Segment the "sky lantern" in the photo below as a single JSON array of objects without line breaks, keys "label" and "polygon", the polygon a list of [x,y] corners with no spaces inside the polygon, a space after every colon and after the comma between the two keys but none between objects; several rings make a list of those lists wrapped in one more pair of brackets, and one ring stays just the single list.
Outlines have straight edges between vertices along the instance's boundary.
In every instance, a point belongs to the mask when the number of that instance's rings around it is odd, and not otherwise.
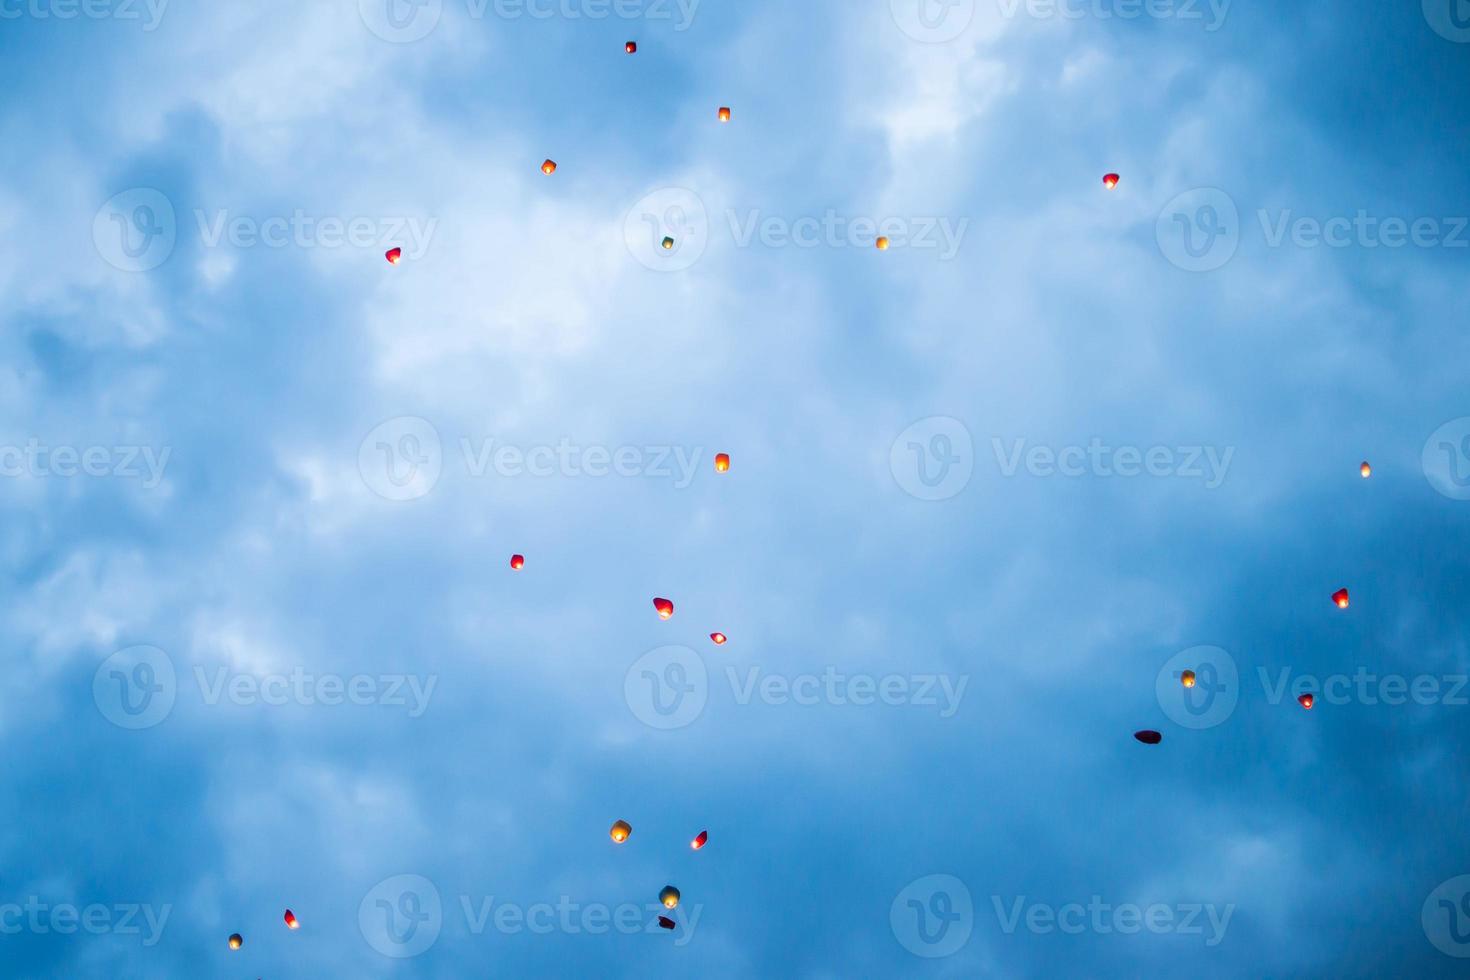
[{"label": "sky lantern", "polygon": [[714,632],[710,634],[711,641],[716,645],[723,645],[727,642],[727,638],[725,634],[718,632]]},{"label": "sky lantern", "polygon": [[542,172],[547,175],[553,174],[557,168],[557,164],[551,158],[544,161],[541,167]]},{"label": "sky lantern", "polygon": [[720,122],[725,123],[729,122],[731,118],[731,111],[729,107],[720,107],[718,111],[718,115]]},{"label": "sky lantern", "polygon": [[613,841],[620,844],[626,841],[631,833],[631,825],[625,821],[620,819],[613,824],[610,830],[610,836]]},{"label": "sky lantern", "polygon": [[708,831],[702,831],[690,842],[691,849],[695,850],[699,850],[703,848],[707,842],[708,838]]},{"label": "sky lantern", "polygon": [[668,885],[663,888],[659,894],[659,899],[665,908],[669,909],[673,909],[678,906],[680,898],[680,891],[672,885]]},{"label": "sky lantern", "polygon": [[400,263],[402,254],[402,248],[396,246],[391,248],[385,253],[385,257],[389,264],[396,265]]},{"label": "sky lantern", "polygon": [[1134,733],[1135,739],[1144,744],[1149,745],[1156,745],[1160,743],[1162,739],[1162,735],[1158,731],[1150,730],[1141,730]]},{"label": "sky lantern", "polygon": [[674,920],[665,916],[658,916],[658,924],[663,928],[667,930],[671,930],[675,928],[676,924]]},{"label": "sky lantern", "polygon": [[667,620],[671,618],[674,613],[674,605],[670,600],[663,598],[654,598],[653,603],[660,619]]},{"label": "sky lantern", "polygon": [[1337,606],[1342,609],[1348,608],[1349,604],[1349,593],[1346,588],[1342,588],[1333,594],[1332,599]]},{"label": "sky lantern", "polygon": [[232,950],[239,950],[243,944],[243,940],[240,934],[236,933],[229,936],[228,941],[229,948]]},{"label": "sky lantern", "polygon": [[1114,190],[1120,181],[1120,176],[1115,173],[1109,173],[1103,176],[1103,182],[1107,190]]},{"label": "sky lantern", "polygon": [[717,453],[714,460],[714,465],[716,472],[723,473],[728,472],[730,468],[730,456],[726,453]]},{"label": "sky lantern", "polygon": [[1193,688],[1196,683],[1196,676],[1194,670],[1184,670],[1181,675],[1181,684],[1186,688]]},{"label": "sky lantern", "polygon": [[887,236],[880,236],[875,240],[875,245],[878,250],[888,250],[889,246],[889,240]]},{"label": "sky lantern", "polygon": [[1360,467],[1360,471],[1362,478],[1366,479],[1370,477],[1372,473],[1372,467],[1368,461],[1363,461]]},{"label": "sky lantern", "polygon": [[299,928],[299,923],[297,918],[291,910],[287,909],[284,914],[284,922],[288,929],[295,930]]},{"label": "sky lantern", "polygon": [[1298,702],[1304,709],[1311,710],[1314,705],[1314,696],[1309,693],[1304,693],[1297,698]]},{"label": "sky lantern", "polygon": [[518,571],[524,568],[525,561],[524,556],[520,554],[512,554],[510,561],[510,567],[514,570]]},{"label": "sky lantern", "polygon": [[637,51],[637,43],[634,41],[628,41],[625,45],[625,50],[627,54],[635,54]]},{"label": "sky lantern", "polygon": [[666,236],[661,240],[661,245],[664,250],[672,250],[675,244],[675,240],[672,237]]}]

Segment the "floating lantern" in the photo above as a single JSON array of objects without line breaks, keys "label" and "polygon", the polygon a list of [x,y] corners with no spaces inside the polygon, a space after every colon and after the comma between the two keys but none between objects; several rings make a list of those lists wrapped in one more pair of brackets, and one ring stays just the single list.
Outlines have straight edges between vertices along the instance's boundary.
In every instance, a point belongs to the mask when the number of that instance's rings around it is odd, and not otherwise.
[{"label": "floating lantern", "polygon": [[725,123],[729,122],[731,118],[731,111],[729,107],[720,107],[718,113],[718,115],[720,122]]},{"label": "floating lantern", "polygon": [[715,645],[724,645],[727,641],[725,634],[718,632],[710,633],[710,638]]},{"label": "floating lantern", "polygon": [[1299,704],[1305,709],[1309,710],[1313,708],[1314,702],[1314,696],[1309,693],[1304,693],[1297,698]]},{"label": "floating lantern", "polygon": [[1349,604],[1349,593],[1346,588],[1342,588],[1333,594],[1332,599],[1337,606],[1342,609],[1348,608]]},{"label": "floating lantern", "polygon": [[661,245],[663,249],[670,250],[674,247],[675,241],[672,237],[665,236],[662,240]]},{"label": "floating lantern", "polygon": [[284,914],[284,922],[288,929],[295,930],[299,928],[299,923],[297,918],[291,910],[287,909]]},{"label": "floating lantern", "polygon": [[663,928],[667,930],[671,930],[675,928],[675,921],[669,917],[663,916],[658,916],[658,924]]},{"label": "floating lantern", "polygon": [[671,618],[674,612],[674,605],[670,600],[663,598],[654,598],[653,603],[660,619],[667,620]]},{"label": "floating lantern", "polygon": [[510,560],[510,567],[514,570],[518,571],[524,568],[525,561],[524,556],[519,554],[513,554]]},{"label": "floating lantern", "polygon": [[728,454],[724,453],[720,453],[715,456],[714,464],[716,472],[723,473],[728,472],[730,468],[730,458]]},{"label": "floating lantern", "polygon": [[1183,687],[1188,688],[1193,688],[1196,683],[1196,673],[1192,670],[1184,670],[1181,675],[1181,682]]},{"label": "floating lantern", "polygon": [[659,894],[659,899],[663,906],[672,910],[678,906],[680,898],[680,893],[678,889],[671,885],[667,885]]},{"label": "floating lantern", "polygon": [[402,252],[401,247],[392,247],[385,253],[385,257],[389,264],[396,265],[400,263]]},{"label": "floating lantern", "polygon": [[1362,478],[1366,479],[1370,477],[1372,473],[1372,467],[1368,461],[1361,462],[1360,471]]},{"label": "floating lantern", "polygon": [[876,240],[875,245],[878,250],[888,250],[889,246],[889,239],[885,236],[879,236]]},{"label": "floating lantern", "polygon": [[1113,190],[1118,184],[1120,180],[1120,176],[1115,173],[1109,173],[1103,176],[1103,182],[1107,190]]},{"label": "floating lantern", "polygon": [[1151,745],[1158,745],[1163,738],[1159,732],[1152,730],[1141,730],[1134,733],[1135,739],[1144,744]]},{"label": "floating lantern", "polygon": [[228,941],[229,948],[232,950],[239,950],[243,944],[243,939],[239,933],[229,936]]},{"label": "floating lantern", "polygon": [[553,174],[557,170],[557,165],[552,159],[548,159],[542,164],[541,169],[544,174],[549,175]]},{"label": "floating lantern", "polygon": [[700,850],[707,843],[708,835],[707,831],[702,831],[690,842],[691,849],[696,850]]},{"label": "floating lantern", "polygon": [[625,50],[627,54],[634,54],[637,50],[637,43],[634,41],[628,41],[625,45]]},{"label": "floating lantern", "polygon": [[612,826],[610,830],[611,839],[616,843],[620,844],[626,841],[629,837],[631,833],[631,825],[623,820],[618,820]]}]

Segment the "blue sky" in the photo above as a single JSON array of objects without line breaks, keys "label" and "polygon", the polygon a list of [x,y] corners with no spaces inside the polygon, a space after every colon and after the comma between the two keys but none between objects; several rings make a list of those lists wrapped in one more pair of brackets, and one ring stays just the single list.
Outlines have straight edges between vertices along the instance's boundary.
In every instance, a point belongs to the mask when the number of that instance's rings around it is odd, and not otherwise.
[{"label": "blue sky", "polygon": [[[1467,314],[1470,3],[1046,0],[457,0],[207,4],[183,0],[0,0],[0,224],[9,247],[0,269],[0,562],[9,650],[0,732],[9,748],[0,790],[0,973],[21,977],[901,976],[1459,976],[1470,950],[1465,744],[1470,463]],[[664,884],[683,892],[673,932],[654,925]]]}]

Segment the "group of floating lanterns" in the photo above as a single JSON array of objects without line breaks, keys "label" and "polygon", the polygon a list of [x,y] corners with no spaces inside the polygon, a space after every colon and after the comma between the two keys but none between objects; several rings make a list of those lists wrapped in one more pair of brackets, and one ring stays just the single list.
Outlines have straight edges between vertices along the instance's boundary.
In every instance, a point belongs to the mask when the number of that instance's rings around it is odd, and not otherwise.
[{"label": "group of floating lanterns", "polygon": [[[286,909],[283,916],[283,920],[287,928],[293,931],[299,929],[299,922],[296,916],[290,909]],[[237,951],[241,949],[243,945],[243,936],[237,932],[229,936],[227,942],[229,949],[233,951]]]},{"label": "group of floating lanterns", "polygon": [[[669,883],[658,894],[660,904],[666,909],[671,911],[678,906],[681,898],[681,890]],[[627,821],[619,819],[611,826],[609,833],[614,843],[621,844],[625,843],[631,835],[632,827]],[[702,849],[708,841],[708,830],[702,830],[690,843],[690,849],[697,851]],[[662,928],[672,930],[677,924],[671,919],[662,915],[657,919]]]}]

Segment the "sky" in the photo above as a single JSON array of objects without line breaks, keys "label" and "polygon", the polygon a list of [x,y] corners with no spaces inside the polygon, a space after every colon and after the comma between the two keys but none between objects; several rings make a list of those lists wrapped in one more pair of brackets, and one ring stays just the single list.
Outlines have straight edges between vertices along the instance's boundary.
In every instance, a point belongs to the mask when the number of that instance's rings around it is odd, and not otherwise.
[{"label": "sky", "polygon": [[1470,250],[1470,2],[1347,0],[925,0],[0,0],[0,230],[0,615],[8,641],[0,725],[0,972],[9,977],[999,977],[1461,976],[1470,957],[1469,766],[1470,339],[1465,291]]}]

